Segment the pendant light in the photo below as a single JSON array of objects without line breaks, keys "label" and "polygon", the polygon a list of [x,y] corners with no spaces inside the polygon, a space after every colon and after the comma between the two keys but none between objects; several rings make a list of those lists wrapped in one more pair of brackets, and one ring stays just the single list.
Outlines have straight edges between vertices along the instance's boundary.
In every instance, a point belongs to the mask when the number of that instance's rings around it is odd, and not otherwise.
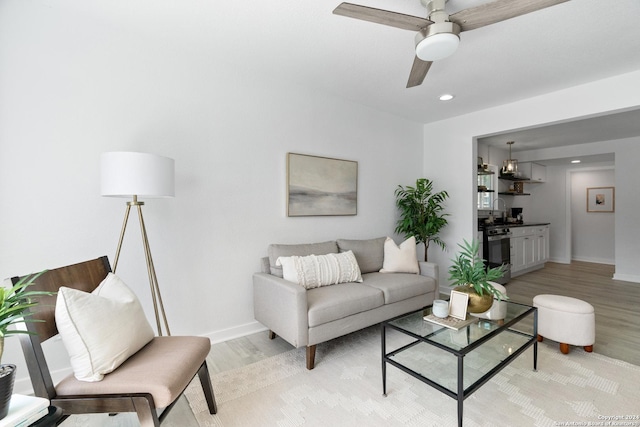
[{"label": "pendant light", "polygon": [[512,159],[511,147],[514,143],[514,141],[507,142],[509,149],[509,158],[503,161],[503,166],[501,170],[501,175],[508,175],[515,176],[517,173],[517,163],[518,163],[517,159]]}]

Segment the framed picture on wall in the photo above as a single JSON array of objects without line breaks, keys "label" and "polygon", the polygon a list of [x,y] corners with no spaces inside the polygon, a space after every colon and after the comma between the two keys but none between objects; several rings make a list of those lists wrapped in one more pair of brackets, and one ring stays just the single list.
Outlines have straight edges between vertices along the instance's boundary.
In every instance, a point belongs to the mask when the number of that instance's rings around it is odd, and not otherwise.
[{"label": "framed picture on wall", "polygon": [[357,215],[357,185],[358,163],[353,161],[298,154],[288,152],[287,163],[287,213],[288,217],[303,216],[324,216]]},{"label": "framed picture on wall", "polygon": [[587,212],[614,212],[615,206],[615,187],[594,187],[590,188],[587,188]]}]

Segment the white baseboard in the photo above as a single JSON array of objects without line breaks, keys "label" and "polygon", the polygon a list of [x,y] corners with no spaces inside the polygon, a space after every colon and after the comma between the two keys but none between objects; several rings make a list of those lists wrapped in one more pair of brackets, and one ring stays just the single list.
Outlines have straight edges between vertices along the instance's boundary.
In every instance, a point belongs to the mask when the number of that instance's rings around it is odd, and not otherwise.
[{"label": "white baseboard", "polygon": [[450,293],[452,289],[449,287],[439,287],[439,290],[440,294],[450,295]]},{"label": "white baseboard", "polygon": [[[32,386],[29,375],[21,378],[16,378],[14,385],[13,393],[28,395],[32,395],[34,392]],[[59,370],[53,371],[51,373],[53,383],[56,384],[63,379],[74,372],[70,367]]]},{"label": "white baseboard", "polygon": [[615,265],[615,260],[611,259],[608,259],[598,258],[574,256],[571,260],[577,261],[593,263],[611,265]]},{"label": "white baseboard", "polygon": [[628,281],[626,282],[640,283],[640,276],[636,275],[621,274],[615,273],[614,272],[613,279],[613,280]]},{"label": "white baseboard", "polygon": [[515,272],[511,271],[511,277],[513,278],[538,270],[543,269],[545,265],[543,262],[542,264],[538,264],[530,267],[528,268],[522,269]]},{"label": "white baseboard", "polygon": [[568,258],[565,257],[561,258],[550,258],[549,261],[550,262],[558,263],[563,264],[570,264],[571,262],[572,261]]},{"label": "white baseboard", "polygon": [[248,323],[223,330],[212,332],[202,336],[208,337],[213,344],[222,342],[259,332],[266,331],[268,328],[256,321]]},{"label": "white baseboard", "polygon": [[24,377],[22,378],[16,378],[14,384],[13,393],[17,394],[28,395],[33,395],[33,388],[29,377]]}]

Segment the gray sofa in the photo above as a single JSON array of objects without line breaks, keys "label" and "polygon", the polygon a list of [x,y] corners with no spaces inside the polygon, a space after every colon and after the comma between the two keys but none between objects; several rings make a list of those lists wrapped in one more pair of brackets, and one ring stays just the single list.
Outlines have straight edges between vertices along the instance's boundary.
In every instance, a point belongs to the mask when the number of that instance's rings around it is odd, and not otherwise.
[{"label": "gray sofa", "polygon": [[[261,259],[262,271],[253,275],[255,319],[270,329],[270,338],[275,338],[275,333],[297,348],[306,346],[307,369],[313,369],[317,344],[342,336],[391,318],[429,305],[439,296],[437,263],[419,262],[420,274],[396,273],[380,273],[384,259],[384,237],[366,240],[350,240],[342,239],[320,243],[291,245],[271,244],[268,249],[268,257]],[[344,252],[352,250],[362,274],[363,282],[342,283],[308,290],[298,284],[282,279],[282,269],[275,264],[278,257],[291,256],[323,255]]]}]

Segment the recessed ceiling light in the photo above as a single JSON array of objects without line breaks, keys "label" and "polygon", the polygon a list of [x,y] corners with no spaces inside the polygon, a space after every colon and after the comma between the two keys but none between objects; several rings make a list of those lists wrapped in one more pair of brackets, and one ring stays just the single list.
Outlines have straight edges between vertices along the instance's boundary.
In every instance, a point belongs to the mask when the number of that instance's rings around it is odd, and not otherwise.
[{"label": "recessed ceiling light", "polygon": [[454,97],[454,95],[450,94],[444,94],[439,97],[439,99],[442,101],[448,101],[453,99]]},{"label": "recessed ceiling light", "polygon": [[577,164],[582,162],[579,160],[572,160],[571,163],[573,164]]}]

